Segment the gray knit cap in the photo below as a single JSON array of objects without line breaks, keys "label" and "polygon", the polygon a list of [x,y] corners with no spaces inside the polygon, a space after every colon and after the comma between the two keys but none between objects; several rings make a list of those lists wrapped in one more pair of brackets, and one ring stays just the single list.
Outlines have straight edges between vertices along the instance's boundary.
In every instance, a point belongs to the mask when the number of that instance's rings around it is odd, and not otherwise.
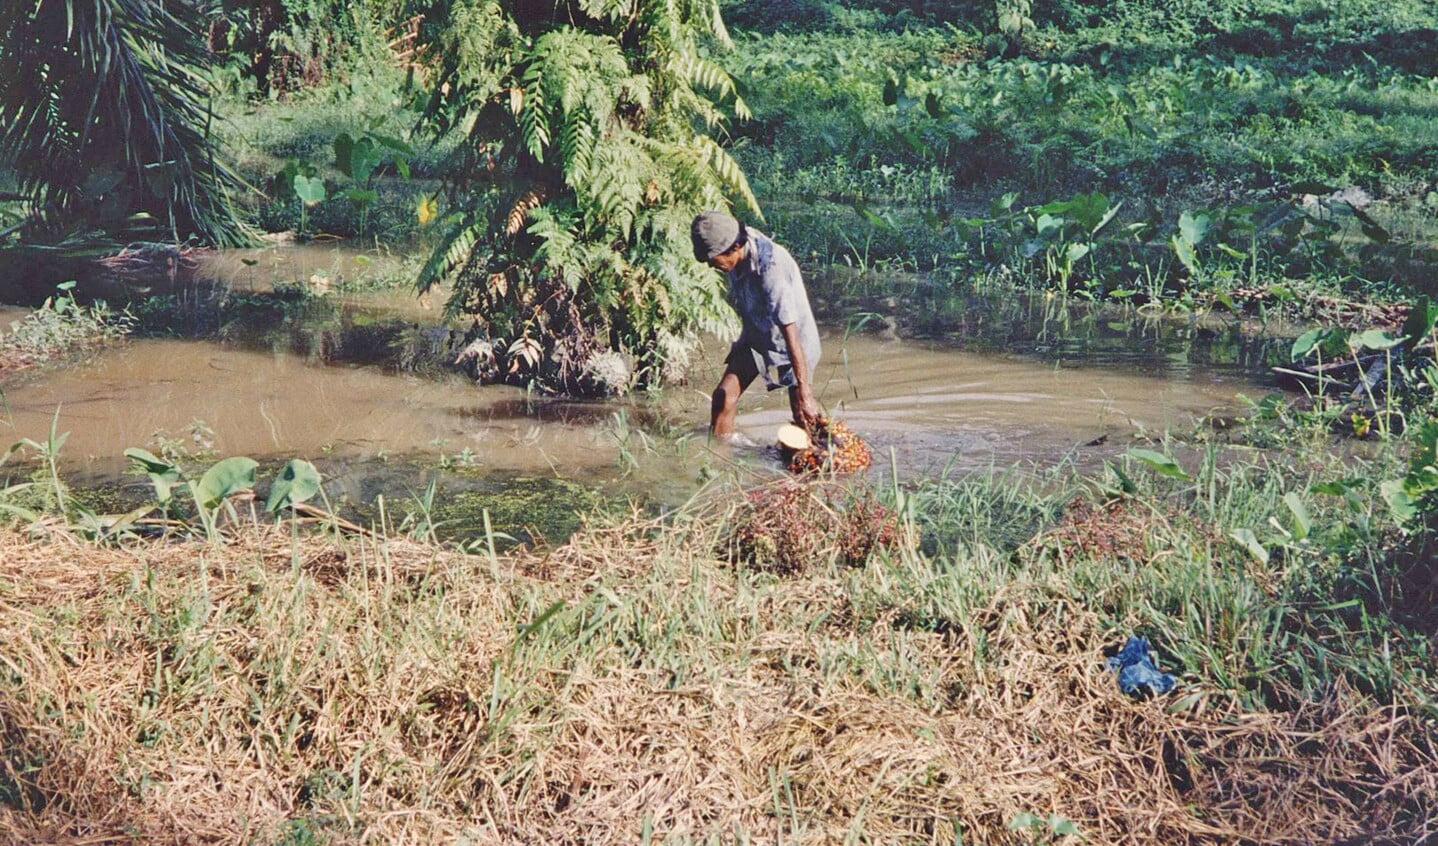
[{"label": "gray knit cap", "polygon": [[743,224],[731,216],[720,211],[706,211],[695,217],[691,227],[691,236],[696,260],[706,262],[716,256],[725,252],[745,240],[746,230]]}]

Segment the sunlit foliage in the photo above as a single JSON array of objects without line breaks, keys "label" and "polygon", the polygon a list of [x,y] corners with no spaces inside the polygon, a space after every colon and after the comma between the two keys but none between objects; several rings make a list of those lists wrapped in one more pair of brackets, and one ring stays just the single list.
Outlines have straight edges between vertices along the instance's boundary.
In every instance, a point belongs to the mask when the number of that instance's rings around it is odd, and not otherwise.
[{"label": "sunlit foliage", "polygon": [[[758,210],[742,171],[711,135],[723,128],[726,109],[745,114],[730,78],[705,52],[729,43],[715,0],[589,0],[553,3],[459,0],[430,53],[438,58],[428,115],[435,132],[466,132],[465,160],[444,234],[418,280],[421,291],[451,280],[450,313],[474,314],[492,341],[497,375],[561,390],[622,390],[633,384],[654,384],[682,354],[683,339],[697,329],[723,330],[728,318],[716,274],[692,260],[687,226],[700,209],[727,207],[732,197]],[[627,374],[613,366],[616,352],[632,364]]]}]

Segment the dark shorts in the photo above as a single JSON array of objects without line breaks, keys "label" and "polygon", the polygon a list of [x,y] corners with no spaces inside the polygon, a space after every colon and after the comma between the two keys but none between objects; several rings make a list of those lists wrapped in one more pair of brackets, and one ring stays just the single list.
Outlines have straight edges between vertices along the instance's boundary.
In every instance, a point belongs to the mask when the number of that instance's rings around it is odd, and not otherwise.
[{"label": "dark shorts", "polygon": [[745,383],[753,376],[762,375],[768,390],[775,390],[782,387],[794,387],[798,384],[793,372],[792,364],[786,361],[776,365],[772,369],[777,372],[777,380],[771,375],[771,367],[760,352],[747,345],[737,342],[732,345],[725,359],[726,367],[740,376]]}]

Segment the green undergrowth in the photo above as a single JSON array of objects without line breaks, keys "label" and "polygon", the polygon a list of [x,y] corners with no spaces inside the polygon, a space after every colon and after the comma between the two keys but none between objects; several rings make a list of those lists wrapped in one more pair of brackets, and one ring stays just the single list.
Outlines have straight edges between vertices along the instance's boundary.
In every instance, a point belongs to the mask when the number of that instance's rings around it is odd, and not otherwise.
[{"label": "green undergrowth", "polygon": [[22,317],[0,328],[0,374],[34,364],[63,358],[122,338],[130,332],[136,322],[130,313],[111,309],[105,302],[83,304],[74,299],[74,281],[60,284],[54,295]]},{"label": "green undergrowth", "polygon": [[1265,11],[1224,7],[1205,15],[1126,3],[1122,10],[1069,10],[1067,29],[1042,19],[1018,55],[1000,59],[986,48],[982,19],[944,28],[910,15],[903,29],[792,27],[786,32],[745,36],[729,62],[755,118],[735,127],[734,152],[752,178],[770,224],[798,254],[814,261],[871,268],[939,269],[968,278],[1002,268],[1033,284],[1092,296],[1169,303],[1194,295],[1224,299],[1254,292],[1301,290],[1381,298],[1428,290],[1438,201],[1431,178],[1438,97],[1432,70],[1407,45],[1434,40],[1438,16],[1411,4],[1371,15],[1321,15],[1302,3],[1274,3]]}]

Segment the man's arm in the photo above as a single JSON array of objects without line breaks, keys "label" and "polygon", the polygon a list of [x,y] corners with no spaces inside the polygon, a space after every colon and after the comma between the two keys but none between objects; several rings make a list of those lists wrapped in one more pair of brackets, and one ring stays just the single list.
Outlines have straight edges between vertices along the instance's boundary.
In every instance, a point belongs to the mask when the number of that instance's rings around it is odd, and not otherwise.
[{"label": "man's arm", "polygon": [[810,378],[810,372],[804,350],[800,340],[798,324],[793,322],[782,324],[781,329],[786,344],[796,383],[791,397],[795,423],[810,428],[823,414],[814,396]]}]

